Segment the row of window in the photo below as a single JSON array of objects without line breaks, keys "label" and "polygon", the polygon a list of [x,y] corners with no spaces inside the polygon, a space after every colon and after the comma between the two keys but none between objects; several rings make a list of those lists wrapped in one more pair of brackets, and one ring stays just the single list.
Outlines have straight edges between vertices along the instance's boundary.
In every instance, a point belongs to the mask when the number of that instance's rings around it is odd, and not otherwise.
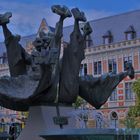
[{"label": "row of window", "polygon": [[[128,32],[130,33],[125,33],[125,40],[131,40],[136,38],[136,33],[134,32]],[[103,39],[103,44],[106,44],[113,43],[113,36],[111,35],[109,36],[104,36]]]},{"label": "row of window", "polygon": [[[109,59],[108,62],[108,71],[109,73],[113,73],[116,74],[117,72],[117,64],[116,59],[112,58],[114,59]],[[101,75],[102,73],[102,62],[100,61],[95,61],[97,62],[93,62],[93,74],[96,75]],[[127,65],[126,65],[128,62],[132,64],[132,56],[126,56],[128,57],[124,57],[123,60],[124,71],[126,71],[127,67]],[[81,76],[86,75],[87,75],[87,64],[81,64],[80,75],[83,75]]]},{"label": "row of window", "polygon": [[[133,26],[131,24],[124,33],[125,40],[131,40],[136,38],[136,32]],[[113,43],[113,36],[110,30],[109,30],[102,36],[103,38],[103,44],[106,44]],[[92,36],[87,36],[86,41],[86,46],[89,47],[93,45],[93,43],[91,37]]]},{"label": "row of window", "polygon": [[[135,98],[134,94],[132,90],[132,83],[130,82],[126,83],[125,84],[125,100],[133,100]],[[112,93],[112,94],[109,99],[111,101],[117,101],[117,89],[115,89]]]}]

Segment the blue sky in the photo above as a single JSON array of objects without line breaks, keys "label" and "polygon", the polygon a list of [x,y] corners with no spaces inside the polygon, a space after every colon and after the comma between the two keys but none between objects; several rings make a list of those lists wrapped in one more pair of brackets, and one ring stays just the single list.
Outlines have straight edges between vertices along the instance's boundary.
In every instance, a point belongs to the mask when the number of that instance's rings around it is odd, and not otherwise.
[{"label": "blue sky", "polygon": [[[13,17],[11,19],[9,26],[13,33],[22,35],[23,36],[32,34],[37,32],[40,23],[42,18],[46,18],[47,21],[49,25],[54,26],[58,19],[58,16],[52,13],[50,9],[51,5],[55,4],[59,4],[68,6],[70,9],[74,7],[78,7],[80,9],[85,12],[86,15],[88,20],[91,20],[100,18],[121,13],[138,9],[140,9],[140,0],[0,0],[0,13],[4,13],[5,12],[10,11],[13,13]],[[65,26],[70,25],[74,22],[72,18],[65,21]],[[0,26],[0,41],[4,40],[3,39],[3,36],[2,31]]]}]

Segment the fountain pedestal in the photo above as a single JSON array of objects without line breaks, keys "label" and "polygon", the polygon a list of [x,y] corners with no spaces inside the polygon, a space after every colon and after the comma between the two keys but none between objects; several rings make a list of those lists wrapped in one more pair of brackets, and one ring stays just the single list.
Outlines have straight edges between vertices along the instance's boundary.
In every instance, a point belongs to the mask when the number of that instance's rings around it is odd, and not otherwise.
[{"label": "fountain pedestal", "polygon": [[[44,139],[39,136],[40,135],[42,131],[43,132],[48,130],[53,129],[61,130],[59,125],[56,125],[54,122],[53,118],[57,116],[56,107],[54,106],[32,106],[34,107],[30,107],[29,112],[29,116],[27,120],[25,128],[23,129],[21,133],[17,139],[18,140],[42,140]],[[67,129],[70,128],[75,128],[76,120],[72,117],[69,115],[72,110],[73,112],[73,107],[59,106],[61,116],[64,116],[68,118],[68,123],[67,125],[63,125],[63,128]]]}]

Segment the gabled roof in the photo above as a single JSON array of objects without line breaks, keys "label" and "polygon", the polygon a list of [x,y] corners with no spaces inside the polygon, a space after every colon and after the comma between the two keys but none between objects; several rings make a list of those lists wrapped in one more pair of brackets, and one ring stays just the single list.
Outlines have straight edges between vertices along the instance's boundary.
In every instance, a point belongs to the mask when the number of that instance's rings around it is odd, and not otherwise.
[{"label": "gabled roof", "polygon": [[[137,38],[140,38],[140,10],[137,10],[133,11],[117,15],[112,16],[99,19],[90,21],[90,24],[93,30],[93,34],[92,32],[91,37],[93,41],[94,47],[97,46],[102,45],[103,43],[102,37],[107,30],[110,30],[112,34],[113,38],[113,42],[120,42],[126,39],[124,33],[129,26],[132,24],[137,34]],[[64,32],[63,33],[64,37],[64,41],[69,42],[69,36],[73,29],[73,26],[68,26],[64,28]]]},{"label": "gabled roof", "polygon": [[131,32],[135,32],[135,30],[133,26],[131,25],[126,29],[125,33]]},{"label": "gabled roof", "polygon": [[110,30],[108,30],[108,31],[104,33],[103,37],[108,37],[112,36],[112,34]]},{"label": "gabled roof", "polygon": [[56,30],[54,28],[49,26],[47,23],[45,18],[43,18],[41,22],[38,30],[37,35],[38,37],[38,35],[41,30],[45,30],[47,33],[49,31],[54,32]]}]

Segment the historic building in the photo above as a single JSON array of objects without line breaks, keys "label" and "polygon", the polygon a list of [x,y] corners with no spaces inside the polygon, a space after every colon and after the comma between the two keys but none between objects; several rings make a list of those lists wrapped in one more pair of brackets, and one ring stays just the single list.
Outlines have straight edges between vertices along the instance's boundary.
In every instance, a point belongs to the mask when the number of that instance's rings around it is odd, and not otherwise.
[{"label": "historic building", "polygon": [[[135,106],[135,95],[133,92],[131,87],[133,82],[140,77],[140,10],[135,11],[129,12],[113,16],[103,18],[91,21],[90,22],[93,29],[93,33],[87,38],[87,44],[86,42],[87,47],[85,50],[86,57],[82,63],[80,73],[82,75],[90,74],[94,76],[94,77],[98,77],[103,75],[107,73],[117,73],[125,71],[126,65],[128,61],[133,65],[136,73],[135,77],[132,81],[127,77],[120,83],[114,91],[111,96],[106,103],[100,110],[96,110],[88,104],[89,114],[89,127],[119,127],[124,127],[121,121],[124,120],[127,115],[128,110],[130,106]],[[5,52],[5,48],[2,42],[0,45],[0,73],[2,70],[1,76],[8,73],[7,61]],[[38,35],[38,33],[33,35],[22,37],[21,42],[22,46],[30,53],[33,47],[32,42]],[[73,26],[64,27],[63,37],[63,41],[62,46],[65,46],[69,40],[69,36],[73,29]],[[43,19],[39,28],[38,32],[41,30],[45,30],[45,32],[51,31],[54,32],[54,28],[50,27],[47,23],[45,19]]]},{"label": "historic building", "polygon": [[[135,105],[135,95],[132,90],[132,82],[140,77],[140,21],[139,23],[140,15],[140,10],[129,12],[113,16],[103,18],[91,21],[90,22],[91,27],[92,25],[93,32],[87,39],[87,47],[85,51],[86,56],[84,61],[82,62],[80,74],[84,75],[89,74],[93,75],[94,77],[98,77],[104,74],[109,73],[118,73],[126,70],[126,63],[129,61],[134,67],[136,73],[135,77],[132,81],[127,77],[119,84],[110,97],[105,105],[98,111],[94,110],[93,113],[98,115],[93,118],[98,122],[95,123],[97,127],[124,127],[121,121],[124,120],[127,114],[129,107]],[[69,42],[69,35],[74,27],[70,26],[64,28],[64,41]]]},{"label": "historic building", "polygon": [[104,127],[105,124],[107,128],[108,127],[124,127],[121,122],[126,118],[129,107],[135,105],[135,95],[132,90],[132,85],[133,81],[134,81],[140,77],[140,26],[139,22],[140,14],[140,10],[136,10],[138,11],[134,11],[114,16],[112,16],[96,20],[90,22],[93,29],[93,34],[88,38],[87,43],[87,47],[85,51],[86,57],[82,64],[83,68],[83,74],[90,74],[96,77],[100,76],[106,73],[118,73],[126,70],[126,63],[128,62],[132,63],[136,73],[135,77],[132,81],[127,77],[119,84],[110,97],[107,102],[98,112],[102,116],[101,118],[103,122],[100,123],[100,127]]}]

